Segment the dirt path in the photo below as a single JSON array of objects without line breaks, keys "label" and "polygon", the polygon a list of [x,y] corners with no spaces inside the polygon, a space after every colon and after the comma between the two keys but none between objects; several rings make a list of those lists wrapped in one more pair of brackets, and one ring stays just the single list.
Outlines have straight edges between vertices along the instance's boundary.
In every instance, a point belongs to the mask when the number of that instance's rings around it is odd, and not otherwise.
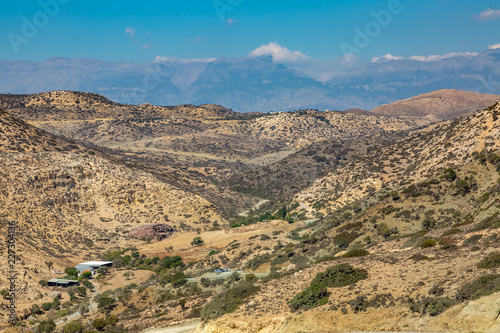
[{"label": "dirt path", "polygon": [[163,328],[149,329],[142,332],[144,333],[190,333],[195,331],[197,327],[201,322],[202,321],[193,321],[195,322],[190,322],[182,325],[170,327]]},{"label": "dirt path", "polygon": [[[268,200],[262,200],[253,207],[252,208],[253,211],[257,210],[264,204],[270,201]],[[237,214],[242,217],[246,217],[250,211],[250,210],[244,212]]]}]

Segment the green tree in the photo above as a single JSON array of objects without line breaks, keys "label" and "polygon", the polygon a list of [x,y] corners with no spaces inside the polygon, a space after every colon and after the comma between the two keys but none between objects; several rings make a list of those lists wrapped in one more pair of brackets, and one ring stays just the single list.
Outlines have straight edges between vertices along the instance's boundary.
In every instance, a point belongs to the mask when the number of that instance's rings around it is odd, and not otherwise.
[{"label": "green tree", "polygon": [[76,268],[72,267],[69,267],[65,269],[65,272],[68,277],[76,277],[78,276],[78,272]]},{"label": "green tree", "polygon": [[84,318],[86,314],[90,312],[90,308],[88,304],[87,303],[83,303],[78,307],[78,311]]},{"label": "green tree", "polygon": [[111,311],[114,307],[116,302],[116,299],[108,297],[101,295],[97,295],[94,299],[94,301],[98,304],[98,308],[101,309],[105,310],[107,312]]},{"label": "green tree", "polygon": [[102,266],[97,269],[97,273],[100,274],[104,275],[108,273],[109,270],[108,267],[104,266]]},{"label": "green tree", "polygon": [[106,326],[106,320],[103,318],[97,318],[92,322],[92,326],[96,329],[99,330],[103,330]]},{"label": "green tree", "polygon": [[40,308],[37,304],[33,304],[31,308],[31,314],[36,315],[36,314],[40,314],[42,312]]},{"label": "green tree", "polygon": [[39,333],[51,333],[55,331],[56,327],[56,325],[54,321],[52,320],[45,320],[41,322],[40,323],[37,328],[36,332]]},{"label": "green tree", "polygon": [[204,242],[201,237],[197,236],[198,237],[195,237],[191,243],[192,246],[201,246],[205,243]]},{"label": "green tree", "polygon": [[377,226],[378,234],[386,238],[390,236],[392,233],[391,229],[389,228],[387,224],[383,223],[382,223]]}]

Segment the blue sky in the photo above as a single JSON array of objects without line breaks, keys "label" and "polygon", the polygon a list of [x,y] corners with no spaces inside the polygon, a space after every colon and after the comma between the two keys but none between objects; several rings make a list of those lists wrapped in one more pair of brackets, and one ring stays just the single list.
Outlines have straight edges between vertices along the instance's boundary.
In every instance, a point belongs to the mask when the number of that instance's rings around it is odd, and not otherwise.
[{"label": "blue sky", "polygon": [[[491,45],[500,44],[500,3],[496,0],[361,0],[335,1],[313,0],[302,1],[292,0],[224,0],[144,1],[116,0],[100,1],[55,0],[27,1],[4,1],[0,15],[0,59],[42,61],[51,57],[94,58],[111,61],[151,62],[159,57],[193,58],[244,57],[264,45],[268,46],[253,53],[257,55],[270,54],[286,62],[310,59],[335,62],[343,58],[346,44],[354,47],[356,63],[368,62],[377,57],[388,54],[402,57],[440,55],[456,52],[481,52]],[[356,27],[363,31],[371,27],[371,37],[356,45]],[[373,13],[390,13],[390,24],[386,15],[384,24],[376,23]],[[35,30],[30,30],[27,26],[34,25]]]}]

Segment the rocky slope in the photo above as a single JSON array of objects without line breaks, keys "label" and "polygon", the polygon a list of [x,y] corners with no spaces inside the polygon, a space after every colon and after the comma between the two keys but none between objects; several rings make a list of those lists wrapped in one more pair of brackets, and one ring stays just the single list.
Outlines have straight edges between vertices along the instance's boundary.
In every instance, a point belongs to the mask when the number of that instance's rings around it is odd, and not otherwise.
[{"label": "rocky slope", "polygon": [[473,111],[482,110],[490,106],[496,102],[500,101],[500,95],[485,94],[451,89],[444,89],[421,95],[374,108],[372,112],[376,114],[391,116],[423,116],[430,115],[438,117],[445,120],[455,118]]}]

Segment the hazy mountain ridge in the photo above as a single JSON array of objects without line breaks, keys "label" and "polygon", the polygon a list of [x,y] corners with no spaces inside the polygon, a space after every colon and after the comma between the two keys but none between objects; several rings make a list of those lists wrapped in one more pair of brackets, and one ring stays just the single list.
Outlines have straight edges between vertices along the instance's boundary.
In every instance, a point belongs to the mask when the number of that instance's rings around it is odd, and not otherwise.
[{"label": "hazy mountain ridge", "polygon": [[[328,82],[321,82],[283,65],[274,63],[270,57],[233,59],[223,57],[210,63],[169,61],[152,64],[137,64],[122,62],[113,63],[91,59],[77,59],[51,58],[44,62],[14,61],[0,61],[0,75],[5,78],[0,84],[0,93],[36,93],[55,90],[73,90],[94,92],[123,103],[137,104],[150,103],[158,105],[199,104],[219,104],[243,112],[255,111],[288,110],[311,108],[340,110],[352,108],[371,109],[380,105],[441,89],[455,89],[500,95],[500,74],[499,69],[500,49],[485,51],[474,57],[457,57],[436,61],[398,60],[362,65],[336,75]],[[185,79],[178,73],[186,73]]]}]

